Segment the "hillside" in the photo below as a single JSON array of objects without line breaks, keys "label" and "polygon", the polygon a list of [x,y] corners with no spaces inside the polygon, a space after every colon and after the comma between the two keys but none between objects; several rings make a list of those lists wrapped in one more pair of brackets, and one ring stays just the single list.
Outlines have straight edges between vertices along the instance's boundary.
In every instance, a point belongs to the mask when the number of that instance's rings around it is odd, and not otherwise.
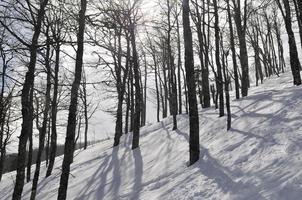
[{"label": "hillside", "polygon": [[[202,159],[191,167],[185,166],[188,159],[188,115],[178,115],[178,131],[171,131],[172,122],[171,118],[155,124],[142,128],[141,133],[140,148],[134,151],[131,150],[131,134],[122,136],[122,144],[117,148],[112,148],[112,141],[106,141],[90,147],[85,151],[77,151],[71,170],[68,192],[68,199],[86,200],[91,199],[115,200],[120,199],[140,199],[144,200],[161,199],[220,199],[253,199],[292,200],[301,199],[302,191],[302,125],[302,91],[301,87],[292,86],[291,74],[287,73],[278,78],[267,79],[264,84],[256,88],[251,88],[249,97],[236,101],[232,101],[232,131],[226,131],[226,118],[219,118],[214,108],[200,110],[200,138]],[[36,199],[56,199],[61,171],[62,156],[56,159],[55,169],[52,176],[45,180],[45,163],[43,163],[41,176]],[[0,184],[0,200],[11,199],[15,176],[13,172],[4,175],[3,180]],[[29,199],[31,183],[24,186],[23,195],[24,199]]]}]

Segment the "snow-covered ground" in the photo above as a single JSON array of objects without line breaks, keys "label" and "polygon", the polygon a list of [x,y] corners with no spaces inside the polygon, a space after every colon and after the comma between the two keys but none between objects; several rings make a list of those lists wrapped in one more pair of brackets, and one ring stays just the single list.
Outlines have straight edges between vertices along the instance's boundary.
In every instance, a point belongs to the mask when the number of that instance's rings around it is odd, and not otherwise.
[{"label": "snow-covered ground", "polygon": [[[250,199],[297,200],[302,198],[302,104],[302,87],[292,86],[291,73],[287,73],[278,78],[267,79],[264,84],[256,88],[251,88],[249,97],[240,100],[232,101],[232,131],[226,131],[226,117],[219,118],[214,108],[205,109],[200,111],[200,138],[202,159],[192,166],[187,167],[188,155],[188,115],[178,115],[178,126],[179,130],[171,131],[171,117],[160,122],[141,129],[140,149],[131,150],[131,134],[123,136],[120,147],[112,148],[113,141],[109,140],[90,147],[85,151],[77,151],[71,170],[68,192],[68,199],[82,200],[95,199],[102,200],[135,199],[149,200],[156,199],[160,200],[211,199],[236,199],[245,200]],[[45,180],[45,164],[42,165],[42,171],[37,194],[37,199],[56,199],[60,176],[60,166],[63,158],[59,156],[56,160],[54,174]],[[14,172],[3,175],[3,180],[0,184],[0,200],[11,199],[15,176]],[[31,183],[27,183],[24,188],[23,195],[24,199],[29,199]]]}]

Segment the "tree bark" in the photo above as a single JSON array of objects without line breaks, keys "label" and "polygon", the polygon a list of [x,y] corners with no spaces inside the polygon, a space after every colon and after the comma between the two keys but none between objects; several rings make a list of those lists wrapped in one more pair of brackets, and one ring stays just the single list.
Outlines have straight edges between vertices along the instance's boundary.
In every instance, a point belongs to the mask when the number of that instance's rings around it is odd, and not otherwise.
[{"label": "tree bark", "polygon": [[[245,39],[246,33],[246,17],[242,19],[241,12],[241,6],[240,1],[242,0],[237,0],[236,4],[236,0],[233,0],[234,11],[235,13],[234,17],[236,26],[237,28],[237,32],[239,40],[240,54],[240,59],[242,75],[241,80],[241,91],[242,97],[244,97],[248,95],[249,81],[249,70],[248,55],[247,51],[246,38]],[[246,2],[245,0],[244,8],[245,12],[244,15],[246,16],[246,6]],[[242,21],[243,21],[244,24],[242,26]]]},{"label": "tree bark", "polygon": [[277,0],[277,3],[282,13],[283,18],[285,22],[285,25],[288,36],[288,38],[290,57],[291,69],[293,77],[293,81],[294,85],[301,85],[301,78],[300,73],[301,65],[298,57],[298,53],[296,43],[295,36],[292,27],[292,23],[290,5],[288,0],[283,0],[284,10],[283,9],[281,5],[280,0]]},{"label": "tree bark", "polygon": [[[49,35],[47,35],[47,45],[45,61],[45,65],[47,72],[47,85],[45,99],[45,107],[43,113],[43,119],[42,126],[39,130],[39,145],[36,162],[36,167],[33,181],[30,199],[34,200],[36,196],[36,192],[40,173],[40,168],[42,155],[44,148],[45,139],[47,130],[48,114],[50,106],[50,99],[51,85],[50,78],[51,80],[50,54],[50,40]],[[48,33],[48,29],[46,32]]]},{"label": "tree bark", "polygon": [[56,155],[57,143],[57,130],[56,126],[57,116],[57,109],[58,89],[59,70],[60,56],[60,44],[58,41],[55,47],[55,61],[54,80],[54,85],[52,102],[51,113],[52,113],[51,118],[51,136],[50,149],[50,153],[49,164],[47,169],[46,176],[47,177],[51,175],[54,164],[55,159]]},{"label": "tree bark", "polygon": [[185,57],[185,63],[186,77],[188,89],[189,109],[189,119],[190,129],[189,148],[190,154],[189,165],[191,165],[198,161],[200,152],[199,145],[199,120],[197,103],[196,94],[196,85],[194,77],[195,77],[194,72],[194,61],[192,41],[192,34],[190,24],[190,13],[189,0],[183,0],[183,29],[184,35]]},{"label": "tree bark", "polygon": [[84,41],[85,19],[85,15],[87,3],[87,0],[81,0],[81,7],[79,13],[79,21],[78,19],[79,27],[79,31],[77,37],[77,47],[78,47],[76,55],[75,76],[74,82],[73,82],[71,90],[71,99],[69,108],[69,112],[67,128],[65,144],[61,178],[60,181],[60,185],[58,193],[58,200],[65,200],[67,195],[68,182],[70,170],[70,165],[73,159],[74,145],[75,135],[76,123],[76,119],[78,99],[78,90],[80,85],[82,73],[83,61]]},{"label": "tree bark", "polygon": [[133,62],[133,66],[135,85],[135,109],[133,127],[133,133],[132,148],[133,150],[139,147],[139,139],[140,119],[140,108],[141,98],[140,83],[140,79],[139,66],[136,45],[135,26],[133,22],[130,22],[130,31],[131,41]]},{"label": "tree bark", "polygon": [[178,72],[177,70],[178,82],[178,103],[179,101],[178,108],[179,114],[182,114],[182,91],[181,74],[182,63],[181,54],[181,43],[180,34],[179,19],[177,15],[176,17],[177,35],[177,43],[178,61],[177,66]]},{"label": "tree bark", "polygon": [[219,19],[217,1],[215,0],[213,0],[214,8],[215,26],[214,24],[215,30],[215,44],[216,48],[215,52],[215,56],[217,68],[217,92],[219,95],[219,115],[220,117],[224,116],[224,102],[223,83],[222,70],[220,60],[220,38]]},{"label": "tree bark", "polygon": [[228,19],[230,34],[230,46],[232,53],[233,67],[234,75],[235,89],[235,93],[236,99],[239,99],[240,97],[240,90],[238,74],[238,68],[236,56],[235,43],[232,19],[230,8],[230,5],[229,0],[227,0],[227,5]]},{"label": "tree bark", "polygon": [[25,79],[23,86],[21,98],[22,114],[22,123],[21,134],[19,138],[17,165],[17,172],[15,185],[13,195],[13,200],[17,200],[21,199],[24,184],[25,172],[26,146],[26,143],[28,139],[30,132],[32,128],[32,118],[31,118],[33,110],[29,108],[31,108],[31,99],[30,97],[31,89],[33,89],[35,76],[34,76],[36,65],[37,54],[38,44],[38,40],[40,35],[42,23],[44,18],[46,5],[48,4],[48,0],[41,1],[34,29],[34,33],[32,39],[30,47],[30,59],[28,67],[28,70],[26,74]]}]

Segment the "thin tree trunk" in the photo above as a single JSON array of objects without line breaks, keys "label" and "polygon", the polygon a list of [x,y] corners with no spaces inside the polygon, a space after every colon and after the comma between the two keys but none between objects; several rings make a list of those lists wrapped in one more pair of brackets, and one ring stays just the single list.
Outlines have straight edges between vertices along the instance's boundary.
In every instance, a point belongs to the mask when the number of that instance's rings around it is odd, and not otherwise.
[{"label": "thin tree trunk", "polygon": [[134,107],[134,86],[133,71],[133,62],[131,62],[130,71],[130,75],[131,91],[131,113],[130,117],[131,116],[130,125],[130,129],[131,133],[133,131],[134,123],[134,112],[135,114]]},{"label": "thin tree trunk", "polygon": [[[3,172],[5,156],[5,148],[3,143],[4,141],[4,131],[5,119],[6,117],[4,111],[5,113],[4,102],[4,96],[5,82],[7,65],[6,64],[5,56],[2,56],[2,70],[1,81],[1,85],[0,104],[0,125],[1,123],[0,132],[0,151],[1,155],[0,160],[0,180],[1,182]],[[1,44],[0,43],[1,53],[2,55],[3,49]]]},{"label": "thin tree trunk", "polygon": [[220,60],[220,40],[219,19],[217,1],[215,0],[213,0],[214,7],[215,27],[215,45],[216,47],[215,54],[217,69],[217,92],[219,95],[219,115],[220,117],[224,116],[224,101],[223,86],[223,82],[221,65]]},{"label": "thin tree trunk", "polygon": [[160,120],[159,116],[160,114],[160,98],[158,84],[158,77],[157,62],[156,57],[153,53],[153,57],[155,72],[154,74],[155,78],[156,93],[157,101],[157,122],[161,121]]},{"label": "thin tree trunk", "polygon": [[48,30],[46,31],[47,35],[47,42],[45,62],[45,66],[47,70],[47,85],[45,99],[45,107],[43,113],[43,120],[41,129],[39,129],[39,145],[36,162],[36,167],[33,181],[30,199],[34,200],[36,196],[36,192],[40,173],[40,167],[41,163],[42,155],[44,148],[45,138],[47,130],[48,115],[50,106],[51,79],[50,52],[50,42],[51,42],[48,34]]},{"label": "thin tree trunk", "polygon": [[49,154],[50,140],[51,124],[51,117],[49,117],[48,122],[47,132],[47,136],[46,151],[46,156],[45,154],[46,158],[45,158],[46,160],[46,167],[48,166],[49,162]]},{"label": "thin tree trunk", "polygon": [[177,69],[178,69],[177,73],[178,77],[178,100],[179,104],[178,108],[179,114],[182,114],[182,97],[181,74],[182,61],[181,58],[181,44],[179,23],[179,19],[177,15],[176,19],[177,33],[177,42],[178,58]]},{"label": "thin tree trunk", "polygon": [[56,129],[57,113],[58,85],[59,73],[60,53],[60,44],[58,41],[55,47],[55,61],[54,80],[54,84],[53,95],[51,113],[52,113],[51,118],[52,118],[51,121],[52,125],[51,126],[51,136],[50,153],[49,164],[47,169],[46,176],[47,177],[51,175],[55,160],[56,155],[57,143],[57,127]]},{"label": "thin tree trunk", "polygon": [[235,93],[236,99],[239,99],[240,97],[240,89],[239,84],[238,71],[238,67],[236,57],[235,42],[234,35],[231,12],[230,11],[230,7],[229,0],[227,0],[227,4],[228,20],[230,32],[230,46],[232,53],[233,67],[234,75],[235,89]]}]

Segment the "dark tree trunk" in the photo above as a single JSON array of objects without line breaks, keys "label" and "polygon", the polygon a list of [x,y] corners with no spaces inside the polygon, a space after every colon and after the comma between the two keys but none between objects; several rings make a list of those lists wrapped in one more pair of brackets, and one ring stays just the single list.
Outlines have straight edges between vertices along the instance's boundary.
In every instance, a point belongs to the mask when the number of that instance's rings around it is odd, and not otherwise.
[{"label": "dark tree trunk", "polygon": [[84,100],[84,115],[85,121],[84,136],[84,149],[87,149],[88,141],[88,132],[89,124],[88,111],[87,96],[86,86],[87,85],[83,86]]},{"label": "dark tree trunk", "polygon": [[[32,129],[33,124],[31,124],[31,128],[29,134],[28,140],[29,144],[29,148],[27,158],[27,168],[26,181],[29,182],[30,182],[31,178],[31,168],[32,164],[33,148],[33,127]],[[31,105],[31,109],[34,109],[33,102],[33,89],[31,89],[30,94],[31,101],[30,99],[31,103],[32,101]],[[30,116],[33,121],[33,112],[31,112],[31,116]]]},{"label": "dark tree trunk", "polygon": [[158,83],[158,75],[157,62],[155,53],[153,53],[153,57],[155,72],[154,71],[155,82],[156,90],[157,106],[157,122],[161,121],[160,120],[159,116],[160,114],[160,97]]},{"label": "dark tree trunk", "polygon": [[165,102],[165,97],[163,93],[163,86],[162,86],[163,84],[161,78],[159,69],[158,68],[158,73],[159,87],[160,97],[162,108],[162,118],[164,118],[164,112],[166,111]]},{"label": "dark tree trunk", "polygon": [[47,43],[45,61],[45,65],[47,72],[47,83],[45,99],[45,107],[43,113],[43,119],[42,126],[39,130],[39,146],[36,161],[36,167],[34,176],[33,181],[30,199],[34,200],[36,196],[36,192],[40,173],[40,167],[41,163],[42,155],[44,148],[45,139],[47,130],[48,114],[50,106],[51,79],[50,52],[50,41],[51,43],[48,33],[48,29],[47,32]]},{"label": "dark tree trunk", "polygon": [[132,48],[133,66],[134,75],[135,85],[135,109],[133,127],[133,132],[132,149],[137,149],[135,148],[139,147],[139,139],[140,119],[140,111],[141,99],[140,80],[139,65],[138,61],[138,57],[136,47],[135,24],[131,22],[130,27],[131,44]]},{"label": "dark tree trunk", "polygon": [[126,108],[125,123],[125,131],[124,129],[125,134],[127,134],[129,130],[129,120],[130,106],[131,108],[130,103],[130,79],[128,79],[127,82],[127,95],[126,104]]},{"label": "dark tree trunk", "polygon": [[[199,52],[199,56],[201,67],[201,83],[202,89],[201,98],[202,108],[206,108],[210,107],[210,98],[209,79],[209,75],[208,66],[204,59],[205,51],[205,43],[204,39],[205,25],[205,12],[203,12],[203,18],[201,15],[199,9],[200,6],[196,0],[195,1],[196,18],[195,22],[197,31],[198,40]],[[205,3],[203,0],[203,8],[205,7]]]},{"label": "dark tree trunk", "polygon": [[284,10],[283,9],[281,5],[280,0],[277,0],[278,5],[282,13],[284,20],[286,29],[288,36],[289,47],[290,57],[291,68],[292,72],[294,85],[300,85],[301,83],[301,78],[300,73],[301,65],[299,60],[298,55],[295,37],[292,27],[292,23],[290,5],[288,0],[283,0]]},{"label": "dark tree trunk", "polygon": [[302,4],[301,0],[293,0],[295,8],[297,18],[299,29],[300,38],[301,48],[302,46]]},{"label": "dark tree trunk", "polygon": [[277,20],[278,19],[276,15],[274,17],[274,24],[275,34],[277,39],[278,47],[279,66],[281,71],[282,71],[283,74],[284,72],[285,65],[284,52],[283,45],[281,37],[281,30],[280,30],[281,28]]},{"label": "dark tree trunk", "polygon": [[[125,125],[125,134],[127,134],[129,130],[129,114],[131,106],[131,93],[130,84],[132,73],[132,69],[130,61],[131,52],[130,45],[130,41],[128,37],[127,40],[127,51],[126,64],[128,69],[129,67],[127,78],[127,97],[126,108]],[[131,83],[132,85],[132,82]],[[126,88],[126,85],[125,86]]]},{"label": "dark tree trunk", "polygon": [[49,156],[50,142],[51,126],[51,117],[49,117],[48,121],[47,136],[46,152],[46,167],[48,167],[49,161]]},{"label": "dark tree trunk", "polygon": [[184,83],[185,97],[185,104],[186,114],[188,114],[189,113],[188,108],[188,97],[187,86],[187,82],[185,74],[185,70],[182,68],[181,67],[183,78],[184,76]]},{"label": "dark tree trunk", "polygon": [[4,55],[2,54],[4,50],[2,47],[2,45],[0,42],[0,46],[2,61],[2,67],[1,84],[0,103],[0,155],[1,153],[0,160],[0,180],[1,182],[4,166],[5,155],[4,136],[4,128],[6,115],[5,111],[4,100],[5,82],[7,66],[6,63],[6,59]]},{"label": "dark tree trunk", "polygon": [[260,50],[259,41],[259,36],[258,31],[256,31],[254,32],[255,40],[255,59],[256,75],[259,79],[260,78],[262,84],[263,82],[263,76],[262,67],[260,59],[260,52],[259,48]]},{"label": "dark tree trunk", "polygon": [[143,103],[143,113],[142,126],[145,126],[146,122],[146,112],[147,106],[146,108],[147,102],[147,61],[145,57],[144,60],[145,64],[144,69],[144,93],[143,98],[144,96]]},{"label": "dark tree trunk", "polygon": [[[246,33],[246,17],[242,18],[241,13],[241,6],[240,1],[242,0],[237,0],[237,3],[235,2],[236,0],[233,0],[234,11],[235,13],[234,17],[236,26],[237,28],[237,32],[239,40],[240,54],[240,59],[242,75],[241,80],[241,89],[242,97],[244,97],[248,95],[249,81],[249,72],[248,55],[247,51],[246,38],[245,39]],[[246,16],[246,0],[244,6],[245,14]],[[243,24],[242,26],[242,22],[243,20]]]},{"label": "dark tree trunk", "polygon": [[191,165],[198,161],[200,152],[199,145],[199,120],[197,103],[196,94],[196,86],[194,76],[195,78],[194,71],[194,56],[192,42],[192,34],[190,24],[190,13],[189,0],[183,0],[183,25],[185,53],[185,61],[186,77],[188,89],[189,109],[190,136],[189,142],[189,146],[190,156],[189,165]]},{"label": "dark tree trunk", "polygon": [[57,109],[58,89],[59,70],[60,56],[60,44],[58,41],[55,47],[55,61],[54,80],[54,85],[52,102],[51,113],[52,114],[51,117],[51,134],[50,151],[49,164],[47,169],[46,176],[47,177],[51,175],[55,160],[56,155],[57,143],[57,130],[56,126],[57,116]]},{"label": "dark tree trunk", "polygon": [[0,183],[1,181],[3,172],[4,164],[6,153],[6,151],[3,146],[2,146],[0,150],[1,151],[0,154],[1,152],[0,161]]},{"label": "dark tree trunk", "polygon": [[122,118],[123,120],[123,109],[122,111],[124,97],[123,90],[123,88],[121,74],[122,69],[121,64],[122,55],[121,38],[121,30],[116,30],[116,36],[114,37],[117,37],[118,42],[116,45],[116,38],[115,40],[115,44],[114,48],[116,49],[117,47],[117,58],[116,60],[116,55],[114,55],[115,69],[114,71],[116,79],[116,88],[118,95],[118,99],[116,115],[115,134],[114,138],[114,142],[113,146],[115,146],[119,145],[120,141],[120,137],[122,136],[123,123]]},{"label": "dark tree trunk", "polygon": [[219,95],[219,115],[220,117],[224,116],[224,98],[223,87],[223,83],[222,70],[220,60],[220,38],[219,19],[217,2],[216,0],[213,0],[214,8],[215,26],[214,24],[215,30],[215,45],[216,47],[215,54],[217,69],[217,92]]},{"label": "dark tree trunk", "polygon": [[179,114],[182,114],[182,94],[181,71],[182,66],[181,51],[181,41],[180,34],[179,19],[177,15],[176,19],[177,33],[177,41],[178,59],[177,67],[178,87],[178,108]]},{"label": "dark tree trunk", "polygon": [[[209,73],[209,60],[208,53],[210,33],[209,28],[208,31],[208,35],[207,38],[205,32],[206,32],[205,28],[206,24],[205,19],[205,12],[203,12],[203,23],[202,21],[203,27],[203,35],[204,39],[203,46],[204,46],[202,51],[205,53],[205,60],[204,65],[202,69],[202,83],[203,101],[204,105],[203,103],[204,108],[207,108],[211,106],[211,97],[210,92]],[[203,7],[205,10],[205,0],[203,0]],[[208,44],[205,43],[209,42],[208,43]],[[208,9],[209,11],[209,8]]]},{"label": "dark tree trunk", "polygon": [[[163,77],[164,79],[162,83],[164,90],[164,105],[163,114],[163,118],[166,118],[167,116],[168,98],[168,93],[169,95],[167,84],[167,79],[166,68],[166,64],[164,60],[163,62]],[[163,58],[165,58],[165,50],[162,51],[164,51],[163,54]]]},{"label": "dark tree trunk", "polygon": [[34,29],[34,33],[32,39],[30,47],[30,62],[29,60],[28,70],[26,74],[25,79],[23,86],[21,98],[22,112],[22,123],[21,134],[19,138],[17,166],[17,172],[15,185],[13,195],[13,200],[17,200],[21,199],[24,184],[25,172],[26,150],[26,145],[30,132],[32,128],[32,114],[31,114],[34,110],[30,109],[32,104],[30,96],[30,92],[34,85],[34,80],[35,76],[34,76],[36,65],[37,53],[38,45],[38,41],[40,34],[46,6],[49,0],[41,1]]},{"label": "dark tree trunk", "polygon": [[[223,68],[224,80],[225,80],[224,84],[225,88],[226,106],[227,114],[227,130],[230,130],[231,128],[231,112],[230,101],[229,88],[230,82],[230,78],[227,71],[228,66],[227,61],[227,55],[224,51],[222,57]],[[223,47],[222,48],[223,50]]]},{"label": "dark tree trunk", "polygon": [[135,110],[134,106],[135,102],[134,104],[134,86],[133,71],[133,62],[131,62],[130,71],[130,77],[131,93],[131,113],[130,117],[131,115],[130,124],[130,129],[131,133],[133,131],[134,123],[134,115],[135,111],[134,108]]},{"label": "dark tree trunk", "polygon": [[171,22],[171,10],[172,8],[170,4],[170,0],[166,0],[167,6],[167,36],[166,43],[167,47],[166,54],[166,58],[168,74],[168,78],[169,84],[168,83],[169,93],[169,103],[170,113],[173,117],[173,125],[172,130],[178,129],[177,128],[177,121],[176,117],[177,113],[177,92],[175,74],[175,68],[174,59],[172,55],[171,40],[171,33],[172,29]]},{"label": "dark tree trunk", "polygon": [[120,137],[122,136],[122,127],[123,129],[122,120],[123,113],[122,109],[123,103],[123,98],[119,92],[118,94],[118,101],[116,117],[115,134],[114,141],[114,145],[112,146],[116,146],[119,145],[120,141]]},{"label": "dark tree trunk", "polygon": [[230,8],[229,0],[227,0],[227,4],[228,20],[230,32],[230,46],[232,53],[233,67],[234,75],[235,89],[235,93],[236,99],[239,99],[240,97],[240,90],[238,74],[238,67],[236,57],[235,43],[234,34],[233,28],[232,19]]},{"label": "dark tree trunk", "polygon": [[67,195],[68,182],[70,170],[70,165],[73,159],[74,145],[75,136],[76,122],[77,109],[78,99],[78,90],[80,85],[82,73],[83,59],[84,41],[85,19],[85,14],[86,10],[87,2],[86,0],[81,0],[81,7],[79,13],[79,21],[78,19],[79,27],[79,31],[77,37],[77,47],[78,47],[76,55],[75,76],[74,82],[73,82],[71,90],[71,100],[69,110],[68,122],[67,127],[66,138],[64,151],[64,155],[62,167],[62,172],[60,181],[60,185],[58,193],[58,200],[65,200]]}]

